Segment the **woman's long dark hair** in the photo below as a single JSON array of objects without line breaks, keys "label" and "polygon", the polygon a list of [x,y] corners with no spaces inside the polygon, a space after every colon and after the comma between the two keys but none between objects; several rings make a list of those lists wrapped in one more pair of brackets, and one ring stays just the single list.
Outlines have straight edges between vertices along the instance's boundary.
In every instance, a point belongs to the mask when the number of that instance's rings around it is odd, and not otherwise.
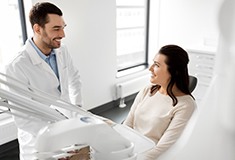
[{"label": "woman's long dark hair", "polygon": [[[184,93],[193,97],[190,92],[189,89],[189,77],[188,70],[187,66],[189,61],[188,54],[185,50],[180,47],[176,45],[165,45],[167,46],[163,46],[159,51],[159,54],[165,55],[166,56],[166,60],[165,63],[167,64],[167,68],[171,76],[170,82],[169,83],[167,87],[167,94],[172,98],[173,102],[173,106],[175,106],[178,102],[178,101],[175,95],[173,94],[172,89],[174,84],[176,84],[177,88],[183,92]],[[159,85],[153,85],[150,91],[151,95],[152,94],[156,92],[160,87]]]}]

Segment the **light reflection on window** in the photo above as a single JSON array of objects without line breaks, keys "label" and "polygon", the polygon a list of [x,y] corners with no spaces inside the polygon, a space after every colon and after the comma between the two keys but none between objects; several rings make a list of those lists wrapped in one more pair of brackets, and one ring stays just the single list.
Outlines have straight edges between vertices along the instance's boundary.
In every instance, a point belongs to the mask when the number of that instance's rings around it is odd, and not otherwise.
[{"label": "light reflection on window", "polygon": [[20,18],[18,2],[18,0],[2,0],[4,1],[0,1],[0,18],[2,22],[0,26],[0,59],[1,69],[3,69],[5,65],[9,62],[9,60],[13,58],[15,54],[19,51],[20,47],[23,45],[22,32]]},{"label": "light reflection on window", "polygon": [[[7,65],[11,59],[15,56],[22,46],[23,44],[22,31],[20,17],[19,9],[18,0],[1,0],[0,3],[0,20],[1,18],[0,32],[0,72],[4,72],[5,68],[5,65]],[[7,114],[1,114],[2,112],[0,111],[0,119],[2,120],[9,117],[11,116]]]}]

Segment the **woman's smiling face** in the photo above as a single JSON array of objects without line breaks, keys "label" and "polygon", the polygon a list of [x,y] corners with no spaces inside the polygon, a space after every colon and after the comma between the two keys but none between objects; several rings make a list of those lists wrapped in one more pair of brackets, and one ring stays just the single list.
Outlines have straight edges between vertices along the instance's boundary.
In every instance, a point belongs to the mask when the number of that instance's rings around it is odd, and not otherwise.
[{"label": "woman's smiling face", "polygon": [[156,54],[156,55],[153,60],[153,64],[151,65],[149,69],[151,72],[151,76],[150,81],[152,84],[159,85],[165,88],[166,88],[170,80],[171,76],[168,70],[168,67],[166,63],[165,63],[167,59],[167,57],[165,55],[161,54]]}]

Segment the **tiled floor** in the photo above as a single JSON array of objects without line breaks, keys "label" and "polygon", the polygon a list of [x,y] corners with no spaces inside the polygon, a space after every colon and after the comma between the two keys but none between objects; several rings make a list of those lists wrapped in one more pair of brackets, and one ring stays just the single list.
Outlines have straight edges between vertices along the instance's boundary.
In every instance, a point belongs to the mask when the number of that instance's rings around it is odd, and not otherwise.
[{"label": "tiled floor", "polygon": [[19,156],[18,152],[19,154],[18,142],[19,141],[15,140],[14,141],[7,143],[3,146],[1,147],[0,152],[0,160],[19,160]]}]

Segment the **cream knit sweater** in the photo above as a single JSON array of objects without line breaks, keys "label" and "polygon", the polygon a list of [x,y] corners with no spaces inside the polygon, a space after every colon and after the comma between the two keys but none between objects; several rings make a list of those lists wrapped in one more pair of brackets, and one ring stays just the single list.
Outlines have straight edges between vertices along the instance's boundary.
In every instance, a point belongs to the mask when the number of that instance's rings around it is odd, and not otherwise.
[{"label": "cream knit sweater", "polygon": [[141,155],[141,160],[156,160],[159,156],[162,153],[170,147],[177,139],[180,135],[192,114],[196,106],[194,99],[189,95],[181,96],[177,97],[178,101],[177,105],[175,106],[172,105],[172,99],[168,96],[162,94],[158,92],[151,96],[150,95],[150,85],[139,92],[124,123],[126,125],[138,131],[149,138],[153,140],[156,144],[154,148]]}]

